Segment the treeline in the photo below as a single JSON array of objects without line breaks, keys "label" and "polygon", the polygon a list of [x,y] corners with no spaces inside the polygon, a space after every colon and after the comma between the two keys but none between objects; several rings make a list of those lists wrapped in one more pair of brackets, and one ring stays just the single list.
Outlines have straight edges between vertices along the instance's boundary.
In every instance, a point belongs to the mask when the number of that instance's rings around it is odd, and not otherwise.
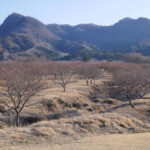
[{"label": "treeline", "polygon": [[148,56],[143,56],[141,53],[135,52],[131,53],[128,53],[123,56],[122,60],[126,62],[135,63],[139,63],[137,64],[144,63],[150,63],[150,57]]},{"label": "treeline", "polygon": [[103,61],[101,60],[112,61],[120,60],[122,61],[134,63],[150,63],[150,58],[149,56],[145,56],[140,53],[140,52],[124,53],[119,52],[107,51],[94,50],[90,51],[85,50],[81,50],[76,52],[71,52],[73,53],[69,55],[62,58],[60,59],[63,60],[74,60],[89,61],[95,59],[93,60]]},{"label": "treeline", "polygon": [[83,50],[76,51],[78,52],[73,52],[67,56],[66,56],[60,59],[63,60],[77,60],[86,61],[90,61],[91,59],[100,60],[108,60],[106,61],[121,60],[123,58],[124,54],[125,53],[116,52],[108,51],[92,50],[91,51],[82,49]]}]

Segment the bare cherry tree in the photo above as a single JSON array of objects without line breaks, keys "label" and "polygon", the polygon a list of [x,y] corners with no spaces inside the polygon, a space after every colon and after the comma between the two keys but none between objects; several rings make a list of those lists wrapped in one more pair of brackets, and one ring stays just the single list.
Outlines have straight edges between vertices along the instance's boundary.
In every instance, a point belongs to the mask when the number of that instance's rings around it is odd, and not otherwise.
[{"label": "bare cherry tree", "polygon": [[82,62],[78,68],[78,72],[80,79],[84,79],[86,81],[86,85],[90,85],[89,84],[90,79],[92,83],[92,79],[93,80],[95,84],[95,80],[100,77],[100,76],[102,72],[100,68],[98,67],[97,63],[85,62],[83,62],[83,64]]},{"label": "bare cherry tree", "polygon": [[90,76],[91,80],[91,84],[93,80],[95,85],[96,79],[100,79],[103,72],[102,70],[97,63],[93,63],[89,65],[89,67],[91,74],[90,72],[91,78]]},{"label": "bare cherry tree", "polygon": [[130,64],[129,63],[128,68],[124,69],[120,69],[113,73],[113,77],[112,81],[110,81],[108,85],[109,85],[110,89],[110,94],[113,98],[117,98],[121,100],[128,100],[131,106],[131,107],[135,107],[133,103],[132,104],[132,100],[138,99],[139,98],[143,98],[146,94],[150,92],[150,87],[149,72],[145,70],[140,66],[132,65],[134,64]]},{"label": "bare cherry tree", "polygon": [[78,70],[79,76],[80,78],[85,80],[86,82],[87,87],[89,85],[89,81],[91,77],[91,72],[89,68],[89,63],[87,62],[83,62],[78,69],[80,70]]},{"label": "bare cherry tree", "polygon": [[20,124],[20,114],[24,108],[25,107],[32,105],[31,103],[32,97],[36,95],[39,91],[41,91],[43,87],[43,83],[41,73],[39,72],[39,68],[36,64],[32,63],[19,63],[14,62],[10,63],[7,63],[1,64],[0,73],[0,81],[1,79],[0,88],[1,88],[0,93],[0,103],[3,104],[9,108],[14,110],[16,114],[16,125],[19,126]]},{"label": "bare cherry tree", "polygon": [[64,92],[66,91],[66,86],[70,83],[74,81],[72,80],[71,80],[74,74],[73,68],[73,64],[71,63],[62,62],[58,64],[57,65],[55,69],[55,72],[53,74],[55,75],[54,78],[55,83],[61,86],[62,87]]}]

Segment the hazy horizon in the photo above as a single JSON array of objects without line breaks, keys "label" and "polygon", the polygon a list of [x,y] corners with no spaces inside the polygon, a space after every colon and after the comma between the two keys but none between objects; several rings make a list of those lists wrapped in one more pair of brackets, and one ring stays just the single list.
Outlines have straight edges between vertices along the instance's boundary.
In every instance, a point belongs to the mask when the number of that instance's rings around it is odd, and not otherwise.
[{"label": "hazy horizon", "polygon": [[15,12],[26,16],[30,16],[35,18],[41,21],[46,24],[54,24],[52,23],[61,24],[77,25],[80,24],[87,24],[91,23],[99,25],[106,26],[112,25],[124,18],[131,18],[136,19],[140,17],[149,18],[150,18],[149,9],[150,11],[150,1],[146,0],[141,1],[137,0],[121,0],[123,1],[117,0],[110,1],[106,0],[75,0],[77,1],[71,0],[40,0],[36,0],[36,2],[33,0],[17,0],[9,1],[11,0],[6,0],[2,2],[1,3],[0,8],[1,12],[0,19],[0,25],[8,15]]}]

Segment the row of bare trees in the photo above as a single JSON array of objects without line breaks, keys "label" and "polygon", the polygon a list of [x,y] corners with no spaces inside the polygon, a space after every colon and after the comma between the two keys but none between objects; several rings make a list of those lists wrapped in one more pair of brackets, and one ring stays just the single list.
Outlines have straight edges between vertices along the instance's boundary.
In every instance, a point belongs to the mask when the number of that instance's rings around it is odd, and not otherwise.
[{"label": "row of bare trees", "polygon": [[9,109],[14,111],[16,115],[16,125],[19,126],[20,122],[20,114],[25,107],[28,107],[35,104],[32,100],[35,95],[39,92],[45,88],[47,88],[46,84],[49,79],[51,80],[62,87],[64,92],[66,91],[66,87],[69,83],[77,81],[77,77],[79,76],[86,81],[87,85],[88,85],[89,78],[90,79],[95,81],[98,76],[100,75],[98,70],[100,70],[95,63],[65,62],[6,62],[0,64],[0,104],[4,105]]},{"label": "row of bare trees", "polygon": [[104,71],[112,75],[112,80],[105,82],[108,88],[107,88],[109,96],[121,100],[128,100],[131,106],[134,107],[132,100],[142,98],[150,92],[150,64],[137,64],[118,62],[8,62],[4,63],[0,63],[0,104],[4,105],[9,109],[14,111],[16,115],[16,125],[19,125],[20,118],[20,114],[24,108],[36,104],[32,101],[34,96],[42,90],[48,88],[47,83],[49,79],[62,87],[65,93],[67,85],[73,82],[77,82],[77,80],[85,80],[86,85],[89,85],[89,81],[95,83],[96,79],[100,79]]},{"label": "row of bare trees", "polygon": [[81,80],[85,80],[87,86],[88,84],[89,86],[89,81],[96,83],[95,82],[97,78],[98,80],[101,76],[102,72],[100,66],[98,62],[63,62],[48,62],[43,66],[45,66],[45,70],[46,76],[50,76],[54,78],[50,78],[55,81],[55,83],[59,85],[63,88],[64,92],[66,91],[66,87],[69,83],[74,82],[75,82],[79,79]]}]

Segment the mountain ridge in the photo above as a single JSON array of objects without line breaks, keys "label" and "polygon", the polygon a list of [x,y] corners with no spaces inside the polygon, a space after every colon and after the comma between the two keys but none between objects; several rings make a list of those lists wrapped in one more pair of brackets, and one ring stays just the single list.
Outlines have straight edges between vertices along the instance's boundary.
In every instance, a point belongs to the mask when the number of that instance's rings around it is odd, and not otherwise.
[{"label": "mountain ridge", "polygon": [[102,55],[102,53],[108,53],[115,56],[117,52],[118,53],[123,53],[138,51],[145,55],[150,55],[150,19],[142,17],[135,19],[129,18],[125,18],[110,26],[104,26],[93,24],[81,24],[73,26],[69,25],[49,24],[46,25],[40,21],[34,18],[16,13],[12,13],[14,14],[9,15],[0,26],[0,58],[2,61],[5,55],[6,59],[15,59],[20,56],[25,57],[27,56],[53,60],[58,59],[81,59],[85,56],[93,57],[97,59],[97,55]]}]

